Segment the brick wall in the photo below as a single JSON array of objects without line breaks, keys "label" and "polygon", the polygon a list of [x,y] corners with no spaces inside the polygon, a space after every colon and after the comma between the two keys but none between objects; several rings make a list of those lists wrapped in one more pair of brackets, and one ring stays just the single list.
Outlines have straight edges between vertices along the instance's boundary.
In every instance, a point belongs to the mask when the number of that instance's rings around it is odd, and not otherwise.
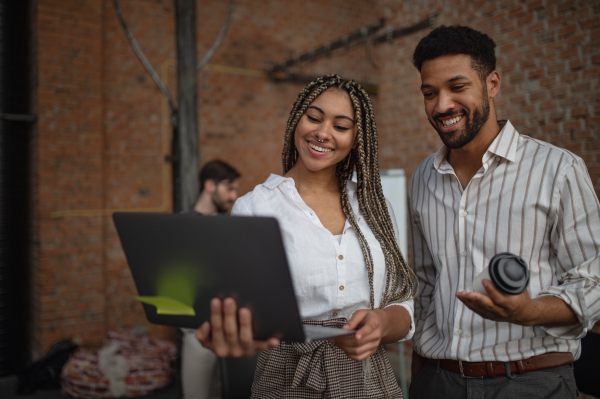
[{"label": "brick wall", "polygon": [[[130,297],[136,292],[111,220],[107,210],[126,209],[171,209],[170,165],[164,163],[164,154],[170,152],[170,129],[161,94],[133,53],[115,14],[111,0],[37,0],[34,26],[37,31],[35,105],[39,118],[34,141],[32,263],[32,353],[37,358],[56,339],[71,337],[85,345],[98,345],[108,329],[147,328],[154,336],[173,338],[173,329],[148,325],[140,305]],[[243,171],[242,192],[247,192],[271,173],[281,173],[280,152],[289,109],[303,85],[271,82],[264,78],[221,72],[213,70],[202,71],[199,76],[201,156],[204,161],[219,157]],[[378,23],[374,1],[293,2],[237,0],[230,31],[210,64],[260,70],[361,27]],[[173,0],[120,0],[123,14],[149,61],[167,82],[176,99]],[[198,54],[202,56],[219,32],[227,11],[226,1],[198,1]],[[298,68],[313,74],[336,72],[366,81],[373,69],[368,64],[351,62],[357,50]]]},{"label": "brick wall", "polygon": [[[490,35],[496,42],[497,67],[502,77],[502,87],[495,103],[499,119],[510,119],[519,132],[568,149],[585,160],[597,194],[600,193],[600,94],[598,94],[600,70],[600,3],[591,1],[553,0],[521,1],[517,0],[485,1],[390,1],[381,2],[380,14],[388,17],[388,24],[395,26],[408,25],[424,18],[432,12],[439,12],[435,25],[469,25]],[[377,47],[377,56],[382,67],[380,86],[378,121],[381,132],[381,167],[404,167],[410,176],[422,160],[441,146],[441,142],[425,117],[420,90],[420,75],[411,62],[413,51],[424,32],[419,32],[390,44]]]},{"label": "brick wall", "polygon": [[[171,209],[170,167],[163,158],[170,150],[170,127],[161,94],[134,55],[115,16],[111,0],[36,0],[35,24],[36,44],[34,107],[39,117],[33,141],[32,323],[33,353],[37,358],[56,338],[72,337],[87,345],[99,344],[107,330],[144,327],[157,337],[172,337],[172,329],[147,325],[140,305],[130,297],[136,292],[108,212],[113,209]],[[600,6],[581,1],[441,1],[343,0],[319,1],[237,0],[230,30],[210,64],[257,71],[338,38],[361,27],[375,24],[383,16],[391,28],[415,24],[436,10],[438,24],[465,23],[489,33],[498,43],[498,68],[504,81],[496,104],[500,118],[509,118],[520,132],[566,147],[585,159],[596,188],[600,192],[600,161],[598,75],[600,68]],[[266,79],[212,68],[199,73],[200,155],[204,161],[219,157],[242,170],[242,194],[250,190],[272,173],[281,173],[280,150],[288,113],[302,85],[272,82]],[[373,98],[380,136],[381,168],[405,168],[409,176],[419,163],[442,145],[424,115],[419,75],[410,62],[415,45],[427,30],[372,48],[374,67],[361,46],[297,68],[293,71],[314,75],[335,72],[357,80],[379,84],[380,94]],[[120,0],[123,13],[144,52],[175,95],[173,0]],[[198,55],[202,56],[218,33],[228,8],[225,1],[198,0]]]}]

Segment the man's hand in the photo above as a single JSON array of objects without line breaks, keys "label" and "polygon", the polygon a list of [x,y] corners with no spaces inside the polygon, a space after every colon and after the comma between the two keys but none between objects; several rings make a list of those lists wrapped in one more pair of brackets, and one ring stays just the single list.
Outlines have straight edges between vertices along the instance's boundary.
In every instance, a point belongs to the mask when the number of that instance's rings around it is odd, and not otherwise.
[{"label": "man's hand", "polygon": [[520,325],[529,326],[542,325],[546,326],[573,325],[579,323],[578,319],[571,309],[562,299],[552,296],[544,296],[531,299],[527,290],[517,295],[507,295],[500,292],[490,280],[484,279],[482,283],[488,296],[473,292],[459,292],[455,295],[470,309],[484,318],[495,321],[507,322]]},{"label": "man's hand", "polygon": [[506,295],[497,290],[493,283],[489,280],[483,280],[482,284],[489,295],[487,296],[474,292],[457,292],[456,297],[461,301],[470,309],[484,318],[495,321],[508,322],[521,325],[532,325],[531,305],[532,301],[527,290],[520,294],[516,295]]},{"label": "man's hand", "polygon": [[279,339],[273,338],[266,341],[255,340],[253,336],[251,320],[252,315],[249,309],[245,308],[241,308],[238,313],[236,302],[231,298],[226,298],[223,302],[217,298],[213,298],[210,303],[211,313],[210,322],[203,323],[196,331],[197,338],[203,346],[211,350],[219,357],[232,357],[236,358],[252,356],[263,351],[279,345]]}]

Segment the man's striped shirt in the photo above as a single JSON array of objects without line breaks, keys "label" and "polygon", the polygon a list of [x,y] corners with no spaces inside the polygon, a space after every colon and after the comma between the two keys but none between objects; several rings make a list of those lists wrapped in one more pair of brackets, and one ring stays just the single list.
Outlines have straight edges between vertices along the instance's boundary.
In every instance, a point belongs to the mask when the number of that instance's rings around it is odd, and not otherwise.
[{"label": "man's striped shirt", "polygon": [[[415,301],[416,332],[413,339],[416,352],[425,357],[469,361],[503,361],[523,359],[548,352],[572,352],[577,359],[580,351],[579,340],[600,317],[600,205],[584,163],[580,158],[568,151],[518,133],[509,121],[504,126],[483,157],[483,165],[464,190],[446,158],[448,150],[445,146],[422,163],[412,177],[409,192],[410,231],[413,266],[420,284],[420,291]],[[511,252],[526,260],[530,270],[529,294],[533,298],[544,295],[552,295],[563,299],[577,315],[580,324],[565,327],[525,326],[482,319],[454,296],[458,291],[472,291],[473,278],[486,267],[493,256],[501,252]]]}]

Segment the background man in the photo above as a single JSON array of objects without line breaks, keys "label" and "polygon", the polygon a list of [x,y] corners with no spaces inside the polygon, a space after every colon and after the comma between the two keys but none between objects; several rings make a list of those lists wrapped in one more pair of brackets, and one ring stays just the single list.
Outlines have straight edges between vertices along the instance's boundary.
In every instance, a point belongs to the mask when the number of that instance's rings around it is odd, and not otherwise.
[{"label": "background man", "polygon": [[[501,78],[495,66],[494,41],[488,36],[465,26],[442,27],[434,30],[419,42],[413,56],[414,64],[421,74],[425,111],[430,122],[444,143],[441,149],[423,162],[412,177],[409,193],[411,239],[414,268],[421,288],[415,303],[416,331],[414,337],[413,376],[409,398],[568,398],[577,396],[571,363],[580,354],[580,340],[600,317],[600,206],[583,160],[568,151],[518,133],[509,121],[498,121],[493,101],[500,91]],[[512,252],[528,262],[531,277],[528,291],[513,296],[501,294],[488,279],[483,281],[488,296],[471,292],[474,277],[500,252]]]},{"label": "background man", "polygon": [[[218,369],[218,361],[213,352],[203,347],[196,338],[194,329],[182,329],[182,348],[181,352],[182,386],[184,399],[214,399],[221,398]],[[205,164],[199,174],[200,194],[194,206],[187,212],[197,214],[208,215],[229,214],[234,203],[237,199],[240,173],[235,169],[223,161],[214,160]]]}]

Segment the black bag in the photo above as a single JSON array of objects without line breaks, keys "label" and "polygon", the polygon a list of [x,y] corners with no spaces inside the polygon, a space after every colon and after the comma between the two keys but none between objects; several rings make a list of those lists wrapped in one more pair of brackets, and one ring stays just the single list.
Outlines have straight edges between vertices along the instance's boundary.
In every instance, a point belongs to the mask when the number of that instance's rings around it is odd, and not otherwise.
[{"label": "black bag", "polygon": [[18,375],[17,390],[17,394],[29,394],[38,389],[56,389],[60,388],[60,375],[63,367],[71,355],[78,347],[69,340],[55,342],[42,359],[34,363]]}]

